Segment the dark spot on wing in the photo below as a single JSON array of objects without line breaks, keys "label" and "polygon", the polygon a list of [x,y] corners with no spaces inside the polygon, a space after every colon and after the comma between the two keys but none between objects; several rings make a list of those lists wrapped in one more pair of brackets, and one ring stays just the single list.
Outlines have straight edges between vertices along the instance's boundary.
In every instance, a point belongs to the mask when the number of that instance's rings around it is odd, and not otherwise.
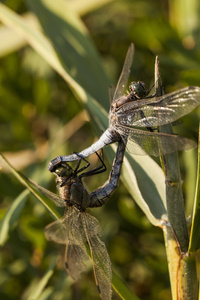
[{"label": "dark spot on wing", "polygon": [[101,295],[101,291],[99,285],[97,285],[97,289],[100,295]]},{"label": "dark spot on wing", "polygon": [[67,262],[65,262],[65,268],[68,270],[69,267]]}]

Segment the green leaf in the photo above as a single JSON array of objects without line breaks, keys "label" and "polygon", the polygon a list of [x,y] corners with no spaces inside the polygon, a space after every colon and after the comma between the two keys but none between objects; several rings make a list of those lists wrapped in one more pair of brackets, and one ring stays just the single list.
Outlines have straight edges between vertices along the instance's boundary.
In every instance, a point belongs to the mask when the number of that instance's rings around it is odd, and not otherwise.
[{"label": "green leaf", "polygon": [[32,300],[35,299],[39,299],[40,296],[42,300],[46,298],[42,298],[42,293],[45,287],[48,283],[49,280],[52,276],[54,272],[54,267],[55,269],[57,258],[51,265],[48,269],[47,271],[41,279],[35,279],[27,289],[24,294],[23,293],[22,299]]},{"label": "green leaf", "polygon": [[37,299],[38,300],[49,300],[52,295],[53,291],[54,291],[54,287],[52,285],[51,287],[47,287],[41,294]]},{"label": "green leaf", "polygon": [[193,252],[199,249],[200,247],[200,229],[199,231],[200,225],[200,129],[199,131],[199,138],[198,157],[198,167],[197,172],[196,191],[195,196],[193,213],[191,231],[189,245],[189,252]]},{"label": "green leaf", "polygon": [[199,15],[198,11],[199,7],[199,2],[195,0],[185,0],[183,1],[179,0],[175,0],[173,1],[169,1],[169,10],[170,20],[172,24],[172,26],[176,28],[179,33],[182,37],[187,36],[191,37],[190,38],[190,44],[191,42],[192,34],[195,38],[195,32],[200,29],[199,28]]},{"label": "green leaf", "polygon": [[110,83],[110,81],[103,67],[96,49],[90,39],[86,28],[84,24],[81,20],[70,8],[66,1],[59,0],[55,1],[47,0],[43,1],[37,0],[36,1],[26,0],[27,3],[37,16],[45,33],[50,39],[53,46],[65,70],[84,90],[105,107],[109,105],[108,100],[108,90]]},{"label": "green leaf", "polygon": [[12,230],[20,216],[22,210],[24,206],[27,199],[28,194],[29,196],[29,191],[27,190],[25,190],[18,196],[12,204],[7,211],[5,215],[1,221],[0,226],[0,245],[3,246],[7,240],[8,240],[10,231]]},{"label": "green leaf", "polygon": [[118,293],[121,298],[121,299],[128,300],[139,300],[139,298],[130,291],[130,290],[122,280],[113,272],[113,281],[112,283],[113,287],[117,293]]},{"label": "green leaf", "polygon": [[[0,57],[2,57],[10,53],[18,50],[25,46],[27,43],[26,39],[19,35],[16,35],[15,31],[12,30],[6,26],[1,25],[0,28],[0,38],[1,42],[0,53]],[[100,0],[96,1],[90,0],[84,1],[80,0],[78,1],[69,2],[70,9],[71,9],[75,12],[81,16],[86,14],[114,0]],[[23,17],[24,21],[36,28],[38,27],[38,23],[37,21],[32,13],[27,13],[23,15]]]},{"label": "green leaf", "polygon": [[[160,167],[155,162],[151,157],[147,156],[139,156],[127,153],[126,153],[123,164],[122,168],[121,179],[122,181],[133,198],[143,211],[151,223],[156,226],[160,226],[160,221],[165,214],[166,216],[165,195],[165,190],[163,173]],[[107,153],[110,161],[113,161],[116,151],[116,145],[112,145],[112,149],[108,148]]]},{"label": "green leaf", "polygon": [[28,178],[16,170],[15,169],[6,159],[3,155],[3,154],[0,153],[0,157],[6,166],[19,181],[26,187],[27,187],[30,192],[43,204],[55,219],[58,219],[60,216],[56,210],[51,200],[49,199],[41,193],[35,188],[33,186],[29,180]]},{"label": "green leaf", "polygon": [[74,1],[69,1],[69,4],[71,9],[76,12],[80,15],[84,15],[98,9],[98,8],[107,4],[108,3],[114,1],[112,0],[87,0],[83,1],[81,0],[78,0]]},{"label": "green leaf", "polygon": [[83,89],[76,83],[73,79],[65,70],[61,64],[57,55],[53,47],[48,39],[37,29],[33,25],[33,27],[25,22],[23,18],[18,15],[4,5],[0,3],[0,18],[3,23],[8,26],[15,30],[18,34],[22,35],[33,48],[37,52],[47,61],[47,63],[63,77],[76,94],[78,98],[82,99],[87,102],[87,96]]},{"label": "green leaf", "polygon": [[[26,45],[26,40],[22,37],[18,35],[12,30],[11,31],[8,27],[0,25],[0,37],[2,44],[1,42],[0,53],[0,57],[2,57],[14,51],[16,51]],[[31,17],[30,14],[28,17],[32,18]]]}]

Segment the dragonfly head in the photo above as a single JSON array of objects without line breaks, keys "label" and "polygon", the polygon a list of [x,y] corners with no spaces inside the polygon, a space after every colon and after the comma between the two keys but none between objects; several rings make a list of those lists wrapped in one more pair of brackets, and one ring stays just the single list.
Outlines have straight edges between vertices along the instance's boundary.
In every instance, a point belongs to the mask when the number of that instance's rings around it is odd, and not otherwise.
[{"label": "dragonfly head", "polygon": [[138,82],[131,82],[129,86],[130,92],[131,92],[131,96],[136,99],[141,99],[145,98],[148,94],[148,91],[147,91],[145,83],[141,81],[136,81]]},{"label": "dragonfly head", "polygon": [[61,164],[56,168],[54,172],[57,176],[62,177],[68,177],[72,175],[73,174],[73,170],[71,166],[66,162],[62,162],[62,164]]}]

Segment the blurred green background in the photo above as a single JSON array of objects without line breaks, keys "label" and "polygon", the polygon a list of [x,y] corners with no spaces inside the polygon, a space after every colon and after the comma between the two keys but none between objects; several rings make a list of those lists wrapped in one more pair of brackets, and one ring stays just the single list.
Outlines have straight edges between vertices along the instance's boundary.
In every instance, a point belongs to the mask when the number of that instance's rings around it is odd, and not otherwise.
[{"label": "blurred green background", "polygon": [[[95,140],[95,134],[82,103],[78,102],[63,79],[29,46],[14,33],[10,37],[3,24],[0,31],[0,150],[17,169],[50,190],[55,191],[54,176],[47,171],[47,164],[49,160],[51,141],[58,132],[63,142],[59,148],[54,150],[54,154],[69,154],[73,151],[79,151],[90,145]],[[120,73],[128,46],[133,42],[135,46],[134,60],[130,80],[142,80],[151,88],[154,78],[154,56],[159,55],[162,79],[165,91],[169,92],[188,85],[200,85],[200,5],[198,0],[150,1],[103,1],[92,1],[93,5],[89,6],[90,1],[73,1],[69,2],[80,16],[87,28],[91,39],[100,55],[102,63],[110,79],[107,84],[116,84]],[[119,187],[104,207],[91,211],[101,223],[105,233],[105,239],[114,270],[126,283],[135,294],[142,299],[170,299],[170,286],[162,230],[152,226],[133,200],[121,182]],[[5,300],[16,299],[26,299],[31,289],[43,276],[60,251],[58,246],[45,240],[43,228],[53,220],[39,201],[31,195],[26,201],[18,222],[14,225],[8,241],[1,247],[0,266],[0,298]],[[67,275],[60,259],[40,299],[99,299],[95,284],[92,266],[79,283],[74,283]],[[191,214],[196,172],[196,151],[180,154],[184,196],[186,203],[186,215]],[[0,175],[0,217],[2,218],[14,200],[24,189],[19,182],[10,175],[3,172]],[[175,133],[197,140],[200,109],[196,110],[182,119],[183,123],[175,128]],[[19,14],[28,13],[30,8],[21,0],[0,1]],[[105,157],[108,168],[107,172],[100,177],[86,179],[86,183],[91,191],[107,180],[110,166]],[[91,165],[96,165],[97,161],[95,156],[90,158]],[[113,300],[121,298],[113,291]],[[109,110],[109,99],[105,99],[105,105]],[[10,38],[15,45],[9,48]]]}]

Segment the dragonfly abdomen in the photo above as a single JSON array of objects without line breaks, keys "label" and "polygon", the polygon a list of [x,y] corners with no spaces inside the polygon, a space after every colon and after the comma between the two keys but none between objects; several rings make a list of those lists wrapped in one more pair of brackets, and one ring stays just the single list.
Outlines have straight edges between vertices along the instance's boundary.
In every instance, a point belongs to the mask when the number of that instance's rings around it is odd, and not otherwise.
[{"label": "dragonfly abdomen", "polygon": [[89,207],[96,207],[101,206],[106,202],[113,191],[117,188],[121,171],[122,164],[124,156],[126,144],[122,141],[121,140],[118,144],[116,155],[108,181],[102,186],[95,191],[91,193],[90,198],[90,202]]},{"label": "dragonfly abdomen", "polygon": [[101,136],[98,140],[98,141],[91,145],[91,146],[76,154],[72,154],[67,156],[58,156],[51,161],[48,166],[48,170],[52,172],[54,172],[58,165],[62,163],[63,161],[66,162],[71,162],[76,160],[80,160],[80,157],[85,158],[93,154],[108,145],[118,141],[120,140],[120,135],[111,128],[109,127]]}]

